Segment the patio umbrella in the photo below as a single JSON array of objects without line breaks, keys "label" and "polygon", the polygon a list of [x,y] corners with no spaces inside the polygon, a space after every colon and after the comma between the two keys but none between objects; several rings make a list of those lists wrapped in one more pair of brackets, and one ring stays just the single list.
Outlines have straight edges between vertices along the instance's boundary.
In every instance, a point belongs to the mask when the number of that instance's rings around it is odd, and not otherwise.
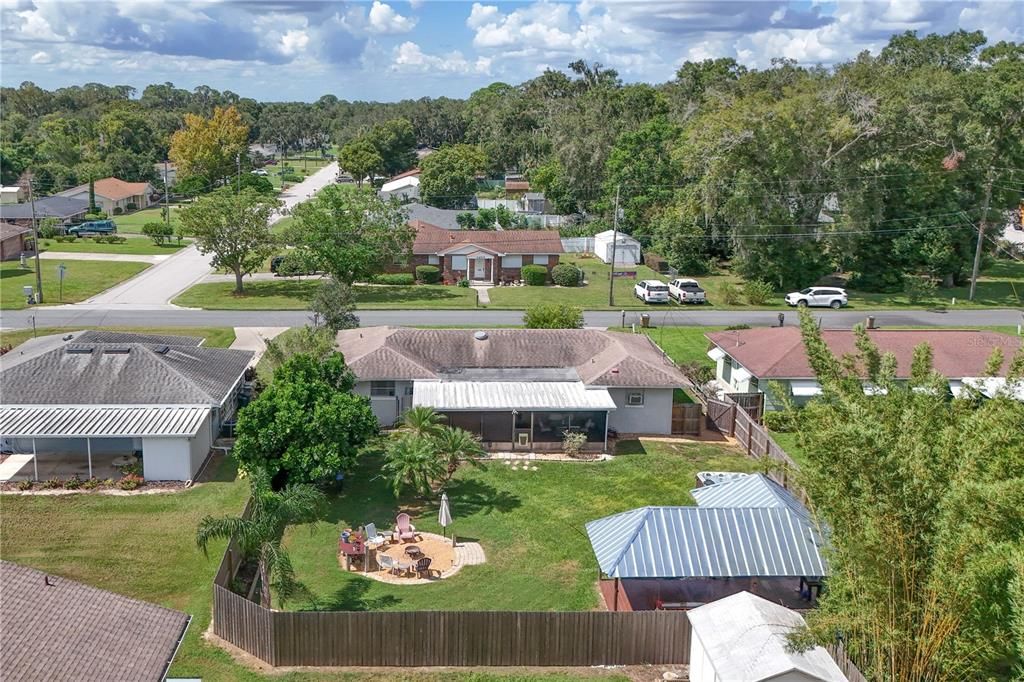
[{"label": "patio umbrella", "polygon": [[438,518],[439,526],[440,524],[444,530],[452,523],[452,518],[449,506],[449,502],[446,493],[442,493],[441,501]]}]

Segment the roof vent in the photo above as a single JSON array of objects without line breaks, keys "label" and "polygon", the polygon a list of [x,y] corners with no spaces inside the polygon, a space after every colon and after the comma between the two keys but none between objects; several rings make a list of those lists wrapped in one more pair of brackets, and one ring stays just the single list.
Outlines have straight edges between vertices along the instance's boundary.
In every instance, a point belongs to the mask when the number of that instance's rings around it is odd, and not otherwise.
[{"label": "roof vent", "polygon": [[171,348],[167,345],[163,345],[158,347],[155,349],[155,353],[163,355],[168,353],[170,349]]},{"label": "roof vent", "polygon": [[109,347],[103,349],[103,354],[127,354],[131,351],[129,347]]},{"label": "roof vent", "polygon": [[92,347],[69,347],[65,349],[65,353],[72,354],[91,354],[95,348]]},{"label": "roof vent", "polygon": [[488,335],[486,331],[476,331],[474,334],[474,338],[479,341],[484,341],[488,339]]}]

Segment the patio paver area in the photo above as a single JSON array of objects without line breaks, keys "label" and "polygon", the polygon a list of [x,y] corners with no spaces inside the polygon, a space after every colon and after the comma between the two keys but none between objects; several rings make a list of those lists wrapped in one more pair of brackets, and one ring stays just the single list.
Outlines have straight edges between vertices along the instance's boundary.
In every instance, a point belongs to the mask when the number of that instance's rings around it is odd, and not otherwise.
[{"label": "patio paver area", "polygon": [[[487,558],[482,547],[478,542],[457,542],[452,558],[437,556],[436,560],[442,560],[446,567],[439,573],[434,573],[431,578],[407,577],[393,574],[385,570],[372,570],[365,573],[355,567],[350,571],[384,583],[402,585],[418,585],[435,583],[457,574],[464,566],[484,564]],[[385,545],[374,554],[385,552],[390,556],[397,556],[404,551],[403,548],[414,544],[423,547],[427,556],[440,553],[429,548],[450,548],[451,538],[431,533],[417,533],[422,539],[414,543],[408,543],[396,545]],[[344,567],[344,557],[339,557],[339,564]]]}]

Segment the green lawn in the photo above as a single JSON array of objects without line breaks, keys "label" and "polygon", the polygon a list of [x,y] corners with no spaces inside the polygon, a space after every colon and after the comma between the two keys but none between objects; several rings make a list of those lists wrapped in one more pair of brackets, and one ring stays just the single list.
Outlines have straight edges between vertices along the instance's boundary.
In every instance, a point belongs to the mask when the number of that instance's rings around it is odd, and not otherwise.
[{"label": "green lawn", "polygon": [[[187,307],[228,310],[307,310],[320,280],[316,278],[298,280],[284,279],[246,282],[244,295],[235,296],[233,282],[211,282],[198,284],[187,290],[173,301],[176,305]],[[412,308],[417,309],[455,309],[474,308],[476,304],[476,292],[471,289],[452,286],[434,285],[399,286],[359,286],[355,287],[357,304],[360,309]]]},{"label": "green lawn", "polygon": [[126,242],[116,244],[95,242],[90,239],[77,239],[72,242],[62,242],[46,239],[41,240],[42,252],[77,253],[94,253],[138,255],[171,255],[190,243],[190,240],[183,240],[180,245],[176,239],[172,244],[157,245],[147,237],[129,237]]},{"label": "green lawn", "polygon": [[[102,327],[101,331],[114,331],[133,332],[144,334],[195,336],[204,338],[204,347],[227,348],[236,340],[233,327],[178,327],[160,328],[138,327]],[[5,330],[0,330],[0,345],[8,345],[15,347],[34,336],[33,331],[29,329],[20,329],[15,331]],[[72,328],[36,328],[35,336],[43,336],[53,334],[62,334],[72,330]]]},{"label": "green lawn", "polygon": [[805,467],[807,463],[803,450],[798,443],[799,434],[795,432],[789,433],[781,433],[772,431],[771,436],[780,447],[801,467]]},{"label": "green lawn", "polygon": [[280,189],[282,185],[282,181],[280,175],[280,169],[286,164],[292,167],[293,171],[304,178],[309,176],[330,163],[330,160],[308,155],[303,157],[295,158],[281,159],[276,166],[266,166],[265,169],[268,173],[267,179],[269,179],[276,188]]},{"label": "green lawn", "polygon": [[[560,303],[576,305],[588,309],[608,309],[610,267],[595,257],[584,257],[579,254],[563,254],[559,262],[580,266],[585,272],[586,286],[567,288],[548,286],[496,287],[489,290],[490,308],[524,308],[537,303]],[[657,310],[668,306],[646,306],[633,296],[633,290],[637,279],[666,279],[645,265],[618,267],[618,271],[637,271],[637,278],[616,278],[615,283],[615,309],[646,308]]]},{"label": "green lawn", "polygon": [[[113,219],[117,226],[119,233],[137,234],[141,234],[142,228],[146,223],[153,222],[163,222],[161,207],[152,207],[129,214],[118,216],[114,216]],[[171,225],[176,228],[178,224],[177,216],[180,209],[179,205],[171,204]]]},{"label": "green lawn", "polygon": [[[132,262],[83,261],[67,261],[63,290],[63,303],[79,302],[103,291],[149,267],[146,263]],[[10,310],[26,308],[26,299],[22,293],[22,286],[36,286],[34,262],[30,264],[31,269],[21,269],[18,262],[0,263],[0,309]],[[58,261],[41,260],[44,300],[45,305],[59,304]]]},{"label": "green lawn", "polygon": [[693,504],[687,490],[694,486],[695,474],[701,470],[753,471],[757,463],[726,446],[703,443],[669,444],[651,441],[626,441],[614,461],[596,463],[536,462],[537,471],[516,469],[502,462],[488,462],[483,470],[464,466],[447,489],[458,537],[481,542],[487,557],[485,565],[464,567],[458,574],[432,585],[403,586],[383,583],[340,571],[336,554],[339,529],[375,522],[378,528],[390,528],[398,510],[410,512],[418,529],[438,533],[437,500],[395,499],[379,476],[379,460],[367,459],[346,481],[346,492],[333,498],[326,523],[290,528],[285,539],[299,578],[314,592],[314,600],[290,606],[298,609],[355,610],[588,610],[598,606],[596,561],[584,530],[586,521],[650,504]]}]

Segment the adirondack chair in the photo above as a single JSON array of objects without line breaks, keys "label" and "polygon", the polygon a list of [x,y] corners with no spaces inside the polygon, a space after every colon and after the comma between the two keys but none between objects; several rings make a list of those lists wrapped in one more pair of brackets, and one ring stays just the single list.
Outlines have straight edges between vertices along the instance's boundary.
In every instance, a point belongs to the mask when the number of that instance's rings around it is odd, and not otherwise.
[{"label": "adirondack chair", "polygon": [[400,513],[396,519],[396,527],[401,541],[415,541],[417,534],[415,528],[411,523],[410,516],[406,513]]},{"label": "adirondack chair", "polygon": [[415,567],[416,574],[421,578],[425,578],[430,576],[430,566],[432,561],[430,557],[423,557],[416,562]]},{"label": "adirondack chair", "polygon": [[379,545],[385,543],[385,537],[378,532],[374,523],[369,523],[365,525],[366,543],[372,545]]},{"label": "adirondack chair", "polygon": [[379,554],[377,558],[380,568],[390,573],[397,574],[399,570],[398,562],[393,558],[385,554]]}]

